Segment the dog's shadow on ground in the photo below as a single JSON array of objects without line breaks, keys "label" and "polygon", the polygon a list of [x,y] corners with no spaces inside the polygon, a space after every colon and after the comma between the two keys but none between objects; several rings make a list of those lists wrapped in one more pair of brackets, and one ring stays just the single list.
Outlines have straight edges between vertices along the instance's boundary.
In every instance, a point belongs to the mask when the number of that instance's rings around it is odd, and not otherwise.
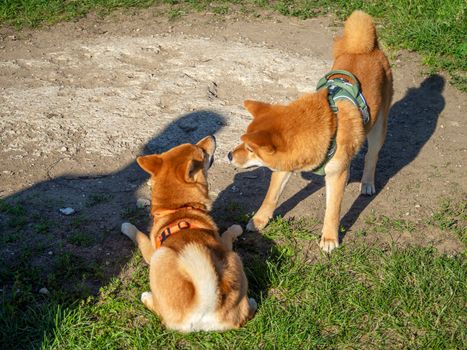
[{"label": "dog's shadow on ground", "polygon": [[[146,182],[148,176],[133,161],[120,170],[107,174],[79,176],[71,174],[57,176],[3,198],[0,202],[0,224],[2,233],[0,237],[0,286],[3,305],[0,309],[0,342],[6,349],[40,347],[43,335],[53,331],[55,324],[55,310],[59,304],[63,306],[76,305],[78,301],[98,293],[99,289],[120,273],[121,269],[130,259],[135,248],[133,243],[120,233],[120,226],[123,221],[130,221],[147,232],[150,222],[148,211],[136,207],[137,189]],[[194,143],[208,135],[214,134],[226,125],[226,118],[214,112],[201,110],[180,116],[143,146],[141,153],[159,153],[185,142]],[[63,207],[72,207],[77,212],[66,217],[58,211]]]},{"label": "dog's shadow on ground", "polygon": [[[390,179],[414,160],[435,132],[438,119],[445,106],[445,100],[442,95],[446,81],[441,75],[432,75],[425,79],[418,88],[409,88],[404,97],[392,105],[389,116],[387,136],[380,154],[376,174],[376,183],[377,193],[373,196],[366,196],[360,195],[354,202],[341,221],[345,228],[351,227],[362,212],[388,183]],[[363,173],[363,157],[359,157],[353,162],[350,181],[359,182]]]},{"label": "dog's shadow on ground", "polygon": [[[220,192],[213,204],[213,208],[212,212],[216,222],[222,231],[232,224],[241,224],[244,229],[253,212],[258,209],[262,199],[262,194],[266,192],[270,176],[270,170],[263,168],[251,171],[243,172],[237,172],[232,183]],[[249,297],[254,297],[258,302],[267,295],[270,286],[267,274],[267,261],[275,263],[275,258],[279,255],[274,241],[263,234],[259,232],[244,232],[238,239],[234,245],[234,250],[238,252],[242,259],[249,283]]]},{"label": "dog's shadow on ground", "polygon": [[[345,229],[341,235],[340,240],[344,238],[345,233],[356,221],[362,212],[372,201],[386,185],[391,178],[414,160],[435,131],[438,119],[445,106],[445,101],[442,95],[445,83],[444,78],[439,75],[433,75],[426,78],[418,88],[410,88],[402,99],[396,102],[391,108],[389,117],[387,137],[380,154],[376,172],[376,183],[377,193],[373,196],[366,196],[360,195],[354,202],[351,207],[344,215],[341,222]],[[309,172],[303,172],[302,177],[310,181],[307,186],[291,197],[284,200],[275,211],[274,215],[284,215],[295,207],[303,200],[325,186],[324,178]],[[256,190],[255,195],[242,203],[249,210],[255,211],[259,208],[267,190],[270,174],[259,169],[255,173],[261,180],[262,184]],[[363,162],[366,151],[366,145],[352,163],[351,170],[350,182],[360,182],[363,171]],[[245,185],[245,181],[238,179]],[[325,206],[325,200],[321,205]]]}]

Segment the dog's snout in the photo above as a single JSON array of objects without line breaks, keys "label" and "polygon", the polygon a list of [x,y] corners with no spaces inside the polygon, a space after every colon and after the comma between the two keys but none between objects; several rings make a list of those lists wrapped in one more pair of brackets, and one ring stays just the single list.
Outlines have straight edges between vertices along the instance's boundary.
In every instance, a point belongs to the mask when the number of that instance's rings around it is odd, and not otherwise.
[{"label": "dog's snout", "polygon": [[233,158],[232,153],[233,152],[229,152],[227,156],[229,161],[232,161]]}]

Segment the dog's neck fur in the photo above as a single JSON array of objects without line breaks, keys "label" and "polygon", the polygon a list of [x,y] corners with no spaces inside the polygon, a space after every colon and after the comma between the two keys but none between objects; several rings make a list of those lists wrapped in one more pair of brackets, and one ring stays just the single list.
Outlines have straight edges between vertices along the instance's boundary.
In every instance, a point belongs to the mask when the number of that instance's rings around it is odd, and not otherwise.
[{"label": "dog's neck fur", "polygon": [[[194,221],[200,224],[201,228],[215,232],[217,235],[218,229],[214,222],[209,215],[210,204],[211,202],[209,198],[206,198],[208,203],[206,204],[189,202],[177,208],[169,205],[163,207],[154,203],[151,209],[151,213],[154,218],[154,223],[151,232],[151,240],[154,244],[157,236],[164,228],[174,222],[182,220],[187,222]],[[159,212],[163,215],[158,215]]]},{"label": "dog's neck fur", "polygon": [[[286,130],[281,137],[290,145],[287,148],[294,150],[294,156],[288,158],[280,168],[281,169],[292,171],[305,170],[311,170],[320,165],[325,158],[332,139],[335,136],[337,128],[337,116],[331,109],[328,103],[327,96],[327,91],[323,92],[318,92],[305,95],[290,104],[286,107],[289,117],[286,123],[292,123],[302,126],[301,131],[306,137],[299,138],[287,133],[288,128],[281,128],[278,130]],[[307,140],[300,143],[294,140]],[[295,129],[290,131],[297,131]]]}]

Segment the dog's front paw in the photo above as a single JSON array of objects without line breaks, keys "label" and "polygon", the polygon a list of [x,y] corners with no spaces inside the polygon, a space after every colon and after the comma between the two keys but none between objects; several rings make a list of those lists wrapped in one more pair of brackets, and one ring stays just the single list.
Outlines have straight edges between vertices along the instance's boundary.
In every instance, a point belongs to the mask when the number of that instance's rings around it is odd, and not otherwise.
[{"label": "dog's front paw", "polygon": [[152,304],[152,293],[150,292],[143,292],[141,295],[141,300],[143,304],[150,308]]},{"label": "dog's front paw", "polygon": [[361,194],[366,195],[372,195],[376,193],[375,188],[375,187],[374,183],[370,183],[362,182],[360,186],[360,188]]},{"label": "dog's front paw", "polygon": [[231,226],[226,230],[230,232],[231,232],[232,237],[235,239],[239,237],[243,232],[243,230],[241,226],[236,224]]},{"label": "dog's front paw", "polygon": [[130,223],[123,223],[121,227],[121,232],[132,240],[135,241],[136,237],[137,229],[135,226]]},{"label": "dog's front paw", "polygon": [[268,224],[269,220],[267,217],[266,219],[254,217],[247,223],[246,230],[249,231],[254,232],[262,230]]},{"label": "dog's front paw", "polygon": [[336,248],[340,247],[339,246],[339,243],[337,237],[336,239],[332,238],[325,238],[324,235],[321,239],[320,243],[320,247],[324,252],[329,253]]}]

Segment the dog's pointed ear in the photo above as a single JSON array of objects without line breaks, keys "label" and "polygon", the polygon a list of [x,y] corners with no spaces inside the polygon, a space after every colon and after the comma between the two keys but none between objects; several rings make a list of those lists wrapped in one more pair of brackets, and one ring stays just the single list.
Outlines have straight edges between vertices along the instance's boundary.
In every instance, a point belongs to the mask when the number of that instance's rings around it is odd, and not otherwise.
[{"label": "dog's pointed ear", "polygon": [[149,155],[147,156],[141,156],[137,158],[137,162],[142,169],[148,173],[152,175],[155,175],[162,165],[162,158],[158,155]]},{"label": "dog's pointed ear", "polygon": [[216,146],[216,141],[214,136],[210,135],[208,136],[207,136],[198,142],[196,145],[197,146],[204,150],[207,154],[211,156],[213,154],[214,154]]},{"label": "dog's pointed ear", "polygon": [[267,103],[257,101],[249,100],[245,100],[243,103],[244,107],[251,113],[253,117],[257,117],[257,116],[266,112],[270,109],[271,105]]},{"label": "dog's pointed ear", "polygon": [[204,168],[204,160],[201,156],[200,158],[195,156],[186,163],[185,168],[185,172],[184,177],[186,182],[194,183],[197,182],[197,176]]},{"label": "dog's pointed ear", "polygon": [[263,151],[269,154],[275,153],[276,147],[273,142],[272,137],[270,133],[266,131],[259,131],[250,133],[241,136],[241,140],[253,148],[261,149]]}]

